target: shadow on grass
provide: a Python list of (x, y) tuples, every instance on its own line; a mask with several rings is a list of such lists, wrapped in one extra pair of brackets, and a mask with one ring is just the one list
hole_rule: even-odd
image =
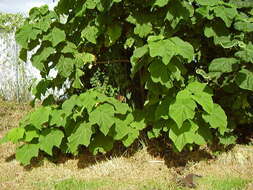
[[(46, 159), (53, 163), (57, 164), (62, 164), (70, 160), (76, 160), (79, 162), (77, 164), (78, 168), (82, 169), (113, 158), (118, 157), (132, 157), (135, 153), (146, 147), (148, 154), (164, 162), (168, 168), (173, 168), (177, 173), (181, 175), (187, 167), (187, 164), (191, 162), (199, 162), (203, 160), (207, 161), (210, 160), (212, 161), (215, 157), (215, 152), (221, 153), (229, 151), (234, 146), (229, 146), (225, 148), (217, 143), (213, 143), (213, 145), (205, 148), (201, 148), (201, 149), (197, 146), (193, 147), (193, 151), (185, 150), (181, 152), (177, 152), (173, 149), (172, 142), (165, 138), (149, 139), (144, 135), (142, 134), (140, 139), (135, 141), (130, 147), (126, 148), (119, 142), (115, 143), (113, 150), (105, 154), (92, 155), (86, 147), (80, 147), (79, 151), (79, 155), (75, 156), (70, 154), (66, 154), (62, 153), (59, 149), (55, 148), (53, 157), (49, 156), (40, 151), (39, 157), (32, 159), (31, 164), (23, 168), (27, 170), (31, 170), (35, 168), (39, 167), (43, 165), (43, 160)], [(4, 160), (7, 162), (9, 162), (15, 159), (15, 155), (11, 155)]]
[[(25, 167), (26, 170), (30, 170), (34, 168), (40, 167), (42, 165), (45, 158), (57, 165), (62, 164), (68, 161), (73, 159), (78, 161), (77, 165), (79, 169), (82, 169), (113, 158), (122, 157), (128, 158), (133, 156), (137, 152), (145, 147), (147, 151), (151, 156), (160, 159), (158, 160), (163, 160), (168, 168), (185, 168), (189, 162), (198, 162), (202, 160), (207, 160), (215, 158), (210, 152), (210, 150), (206, 149), (200, 149), (196, 148), (192, 151), (187, 151), (187, 150), (180, 152), (175, 152), (171, 144), (167, 142), (163, 139), (158, 139), (150, 140), (146, 139), (138, 140), (135, 142), (130, 147), (126, 148), (120, 143), (115, 143), (114, 149), (105, 154), (92, 155), (88, 150), (88, 149), (84, 147), (80, 147), (79, 153), (76, 157), (70, 154), (64, 154), (57, 149), (54, 150), (54, 156), (50, 157), (42, 153), (40, 153), (39, 157), (32, 159), (31, 164)], [(12, 156), (6, 159), (6, 161), (10, 161), (16, 157), (12, 155)]]

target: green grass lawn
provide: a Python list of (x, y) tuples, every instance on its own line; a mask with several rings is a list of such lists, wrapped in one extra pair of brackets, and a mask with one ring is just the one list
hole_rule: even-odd
[[(83, 181), (79, 180), (73, 179), (68, 179), (58, 182), (53, 182), (50, 184), (37, 184), (37, 187), (42, 190), (46, 189), (57, 190), (133, 190), (172, 190), (185, 190), (190, 188), (181, 187), (177, 185), (173, 182), (157, 181), (144, 181), (140, 183), (129, 182), (125, 182), (121, 183), (119, 181), (96, 179), (98, 180)], [(216, 190), (241, 190), (245, 188), (250, 181), (244, 179), (238, 178), (232, 178), (234, 177), (228, 178), (220, 179), (213, 177), (207, 177), (198, 181), (198, 186), (200, 186), (195, 189)]]

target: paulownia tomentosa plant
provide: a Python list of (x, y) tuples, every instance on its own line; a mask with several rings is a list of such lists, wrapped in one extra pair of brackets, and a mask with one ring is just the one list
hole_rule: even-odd
[[(2, 141), (25, 142), (17, 149), (16, 158), (23, 164), (29, 164), (31, 159), (37, 156), (40, 151), (53, 156), (53, 147), (67, 153), (78, 154), (79, 146), (85, 146), (94, 154), (111, 150), (115, 141), (120, 141), (126, 146), (131, 145), (138, 137), (141, 130), (146, 131), (149, 138), (155, 138), (164, 135), (173, 142), (174, 147), (180, 152), (185, 146), (200, 145), (212, 142), (212, 138), (219, 139), (222, 144), (234, 143), (235, 139), (232, 133), (234, 129), (244, 125), (252, 125), (253, 103), (253, 43), (253, 5), (250, 1), (212, 0), (81, 0), (61, 0), (52, 12), (47, 6), (31, 9), (25, 23), (16, 35), (16, 39), (22, 48), (20, 58), (25, 61), (29, 52), (36, 50), (31, 59), (33, 66), (40, 71), (42, 79), (33, 90), (36, 99), (40, 99), (45, 95), (42, 106), (29, 114), (20, 122), (20, 126), (11, 130)], [(61, 89), (67, 80), (70, 84), (61, 100), (57, 102), (52, 94), (47, 93), (49, 89)], [(125, 97), (125, 101), (119, 101), (115, 99), (116, 94)], [(56, 70), (58, 74), (54, 77), (49, 76), (51, 70)]]

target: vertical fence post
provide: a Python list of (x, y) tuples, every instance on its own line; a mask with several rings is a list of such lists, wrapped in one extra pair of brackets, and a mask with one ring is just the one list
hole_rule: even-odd
[[(20, 102), (20, 92), (19, 77), (19, 61), (18, 50), (18, 46), (15, 40), (14, 45), (14, 55), (15, 53), (14, 58), (15, 59), (14, 63), (16, 67), (15, 70), (16, 68), (16, 90), (17, 102)], [(14, 34), (14, 39), (15, 37), (15, 33), (16, 29), (15, 27)]]

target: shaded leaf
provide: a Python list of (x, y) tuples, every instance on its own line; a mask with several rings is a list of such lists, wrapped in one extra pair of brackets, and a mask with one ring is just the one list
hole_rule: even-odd
[(16, 159), (21, 162), (21, 164), (25, 165), (25, 166), (30, 164), (30, 162), (33, 157), (37, 157), (39, 152), (39, 145), (37, 144), (26, 144), (20, 147), (16, 150)]
[(144, 46), (136, 48), (133, 53), (133, 56), (132, 54), (130, 61), (131, 59), (131, 66), (132, 64), (131, 73), (132, 78), (138, 70), (143, 66), (143, 64), (141, 60), (141, 59), (144, 55), (148, 53), (149, 50), (147, 45), (144, 45)]
[(233, 21), (233, 20), (238, 13), (236, 9), (237, 8), (233, 8), (221, 6), (218, 6), (213, 9), (213, 10), (216, 16), (221, 18), (225, 23), (225, 25), (229, 28), (231, 25)]
[(114, 141), (113, 141), (112, 137), (108, 136), (105, 136), (101, 133), (97, 133), (94, 137), (90, 144), (89, 149), (89, 151), (93, 153), (93, 155), (95, 155), (99, 153), (105, 153), (109, 151), (113, 148)]
[(216, 104), (214, 104), (213, 112), (208, 114), (203, 114), (202, 117), (205, 121), (209, 123), (212, 128), (214, 128), (218, 129), (221, 134), (224, 134), (225, 130), (226, 132), (227, 124), (227, 118), (226, 114), (223, 109), (222, 109), (220, 105)]
[(194, 10), (193, 8), (188, 2), (176, 0), (171, 0), (170, 3), (166, 17), (166, 19), (170, 21), (171, 25), (172, 28), (176, 28), (176, 27), (182, 19), (183, 20), (187, 20), (191, 17), (193, 16)]
[(81, 123), (80, 126), (78, 126), (77, 130), (69, 137), (68, 138), (68, 146), (71, 153), (76, 154), (77, 154), (78, 147), (79, 145), (83, 145), (88, 147), (90, 143), (92, 134), (93, 134), (92, 125), (89, 123)]
[(155, 111), (155, 117), (157, 120), (162, 118), (163, 119), (168, 119), (169, 117), (169, 108), (171, 103), (173, 99), (173, 96), (166, 96), (160, 103), (157, 107)]
[(122, 30), (121, 26), (119, 24), (115, 24), (113, 25), (108, 27), (107, 32), (107, 34), (109, 38), (109, 46), (113, 44), (120, 38)]
[(50, 55), (51, 55), (56, 51), (51, 47), (46, 47), (40, 50), (34, 55), (32, 57), (32, 65), (41, 71), (45, 70), (44, 69), (44, 62), (48, 59)]
[(253, 91), (253, 72), (249, 70), (245, 69), (241, 69), (238, 73), (236, 77), (236, 84), (241, 88), (247, 90)]
[(148, 68), (151, 74), (151, 78), (153, 82), (158, 83), (160, 83), (168, 88), (172, 88), (173, 87), (173, 83), (170, 77), (170, 73), (165, 65), (160, 61), (159, 60), (155, 60), (150, 64), (149, 68)]

